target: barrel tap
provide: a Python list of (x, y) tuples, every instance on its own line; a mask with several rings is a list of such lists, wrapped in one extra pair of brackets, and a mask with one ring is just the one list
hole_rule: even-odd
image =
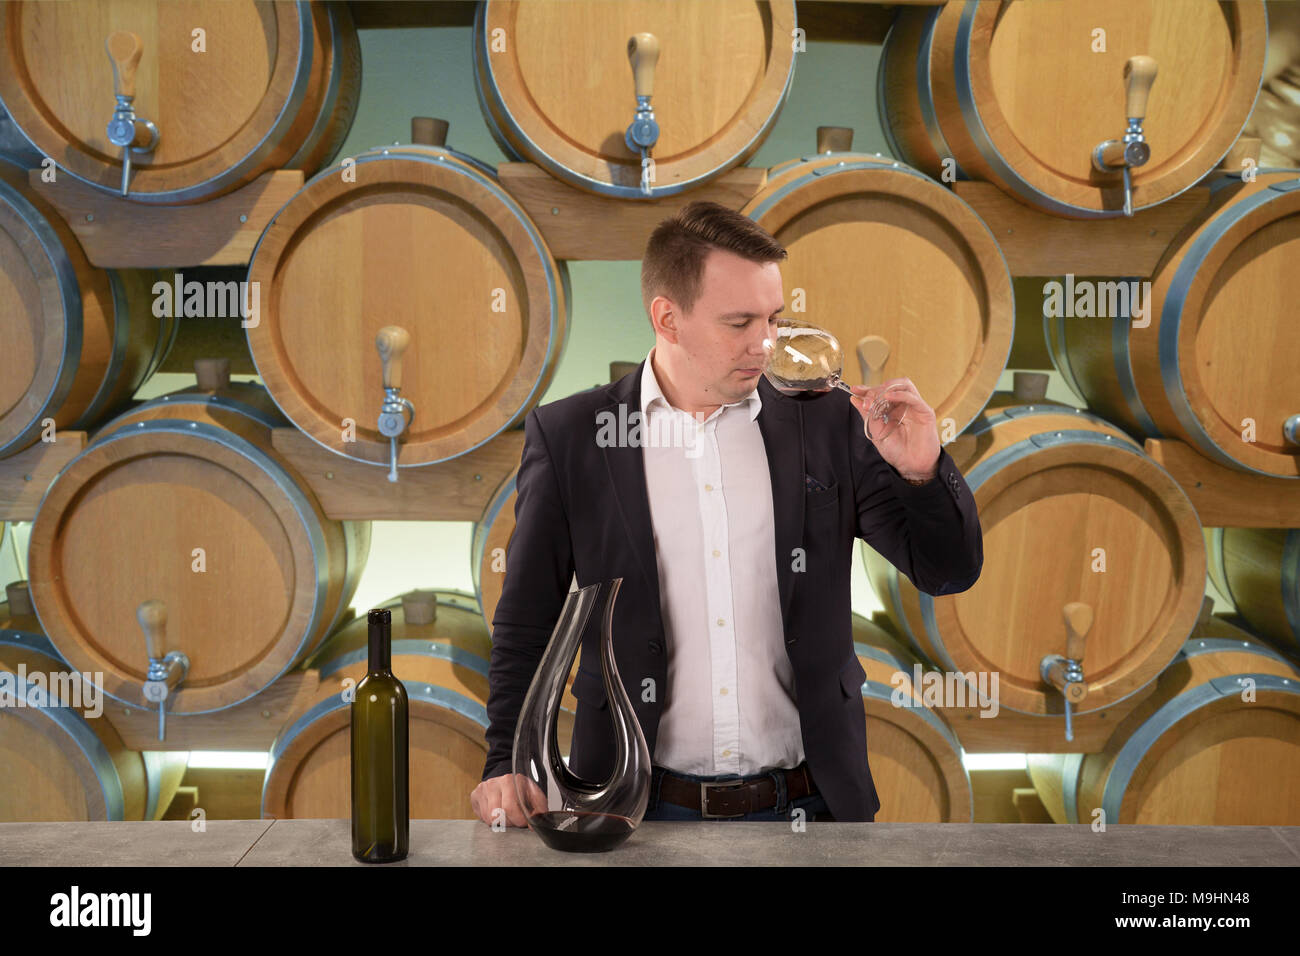
[(386, 326), (379, 330), (376, 340), (376, 345), (382, 364), (383, 384), (385, 395), (378, 421), (378, 430), (390, 440), (391, 463), (388, 481), (397, 482), (398, 437), (408, 430), (414, 418), (415, 408), (412, 402), (400, 395), (401, 359), (410, 341), (410, 335), (404, 328), (397, 326)]
[(1129, 57), (1122, 72), (1126, 83), (1126, 111), (1128, 125), (1121, 140), (1105, 140), (1093, 149), (1092, 164), (1098, 172), (1111, 173), (1122, 170), (1124, 189), (1124, 216), (1132, 216), (1132, 187), (1130, 170), (1145, 164), (1150, 156), (1150, 145), (1145, 141), (1142, 123), (1145, 116), (1148, 95), (1157, 73), (1157, 66), (1153, 57), (1142, 55)]
[(113, 115), (107, 127), (107, 137), (110, 143), (123, 148), (121, 195), (128, 196), (132, 154), (147, 154), (155, 149), (159, 140), (159, 132), (154, 122), (136, 117), (134, 107), (136, 70), (142, 53), (142, 45), (139, 36), (126, 31), (116, 31), (109, 36), (105, 45), (113, 68), (116, 105)]
[(159, 718), (159, 741), (165, 740), (165, 715), (167, 701), (171, 694), (186, 678), (190, 664), (187, 656), (179, 650), (166, 652), (165, 646), (166, 606), (161, 600), (149, 600), (140, 604), (137, 610), (137, 620), (144, 633), (149, 664), (145, 682), (142, 688), (142, 695), (148, 704), (157, 703)]
[(634, 119), (625, 132), (625, 141), (629, 150), (641, 155), (641, 194), (651, 196), (652, 164), (650, 149), (656, 144), (660, 132), (650, 101), (652, 95), (655, 66), (659, 55), (659, 41), (653, 34), (642, 32), (634, 35), (628, 39), (627, 50), (634, 76), (634, 82), (637, 105)]
[(1090, 605), (1079, 602), (1072, 602), (1064, 606), (1064, 617), (1067, 633), (1065, 658), (1057, 654), (1045, 655), (1040, 662), (1040, 673), (1042, 680), (1062, 693), (1065, 704), (1065, 739), (1073, 742), (1072, 721), (1072, 705), (1079, 705), (1087, 696), (1087, 687), (1081, 665), (1085, 650), (1086, 636), (1093, 622), (1093, 610)]

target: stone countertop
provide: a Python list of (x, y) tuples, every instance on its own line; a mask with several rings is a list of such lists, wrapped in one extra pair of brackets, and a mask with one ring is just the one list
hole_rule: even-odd
[[(1300, 866), (1300, 826), (1179, 826), (1113, 825), (1098, 833), (1086, 825), (1010, 824), (809, 823), (797, 833), (786, 823), (645, 821), (622, 845), (606, 853), (568, 853), (550, 849), (526, 829), (511, 827), (496, 832), (478, 820), (411, 820), (409, 857), (397, 866), (624, 865), (793, 866)], [(0, 823), (0, 866), (366, 866), (351, 857), (350, 820), (212, 820), (198, 833), (189, 821)]]

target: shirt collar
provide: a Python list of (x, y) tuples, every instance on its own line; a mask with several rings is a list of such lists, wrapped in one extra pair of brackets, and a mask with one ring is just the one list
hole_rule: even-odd
[[(652, 347), (646, 358), (641, 381), (640, 408), (643, 422), (648, 419), (650, 406), (657, 401), (665, 408), (672, 408), (663, 394), (653, 369), (652, 358), (656, 348)], [(757, 385), (752, 392), (740, 401), (724, 405), (709, 417), (718, 416), (723, 409), (735, 407), (745, 402), (749, 416), (749, 420), (753, 421), (760, 412), (762, 404)], [(677, 410), (681, 415), (687, 413)]]

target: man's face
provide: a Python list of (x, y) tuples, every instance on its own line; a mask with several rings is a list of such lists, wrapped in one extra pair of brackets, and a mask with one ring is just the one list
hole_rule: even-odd
[(677, 376), (676, 385), (702, 404), (730, 404), (741, 400), (754, 390), (770, 355), (763, 342), (776, 336), (778, 315), (784, 307), (782, 279), (778, 262), (756, 263), (728, 251), (713, 249), (706, 258), (702, 294), (690, 313), (682, 314), (673, 306), (671, 315), (677, 334), (674, 367)]

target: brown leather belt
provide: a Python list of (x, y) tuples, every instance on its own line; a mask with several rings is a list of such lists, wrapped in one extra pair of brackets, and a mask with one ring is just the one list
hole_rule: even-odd
[(742, 816), (748, 813), (775, 807), (777, 799), (777, 787), (771, 773), (782, 773), (785, 779), (787, 804), (791, 801), (816, 793), (816, 787), (805, 761), (796, 768), (769, 772), (753, 780), (695, 781), (685, 779), (664, 768), (659, 786), (659, 799), (700, 812), (703, 819), (710, 819)]

